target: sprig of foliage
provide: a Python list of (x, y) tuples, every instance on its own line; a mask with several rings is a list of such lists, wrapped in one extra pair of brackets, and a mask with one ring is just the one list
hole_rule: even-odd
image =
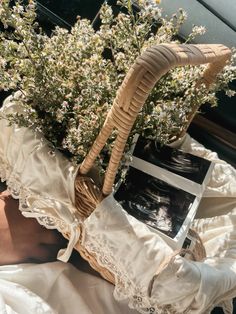
[[(9, 116), (10, 123), (16, 123), (22, 126), (29, 126), (43, 133), (48, 140), (58, 149), (62, 150), (76, 162), (80, 163), (87, 154), (105, 119), (108, 110), (111, 106), (117, 90), (123, 80), (125, 75), (137, 57), (147, 48), (160, 43), (177, 42), (176, 36), (181, 26), (187, 18), (186, 13), (181, 9), (168, 20), (162, 17), (162, 13), (155, 1), (139, 1), (142, 8), (139, 12), (134, 12), (130, 0), (119, 0), (120, 5), (125, 8), (115, 17), (110, 6), (105, 3), (101, 10), (101, 26), (99, 30), (95, 31), (88, 20), (79, 18), (70, 31), (57, 27), (49, 37), (40, 28), (36, 21), (35, 4), (32, 0), (24, 7), (19, 0), (14, 7), (10, 7), (9, 0), (2, 0), (0, 4), (0, 19), (4, 29), (0, 36), (0, 89), (13, 91), (14, 100), (23, 108), (23, 113), (17, 113)], [(203, 71), (205, 66), (176, 68), (162, 78), (152, 91), (132, 130), (132, 134), (137, 132), (149, 137), (155, 138), (164, 143), (176, 139), (188, 122), (189, 113), (203, 103), (208, 102), (213, 105), (217, 104), (216, 92), (221, 89), (226, 89), (228, 94), (233, 94), (228, 88), (228, 83), (235, 78), (235, 68), (231, 63), (226, 68), (210, 91), (203, 89), (195, 89), (194, 83)], [(195, 26), (187, 41), (193, 39), (204, 32), (204, 28)], [(109, 152), (111, 147), (109, 143), (106, 148)], [(101, 163), (105, 165), (105, 160), (101, 159)]]

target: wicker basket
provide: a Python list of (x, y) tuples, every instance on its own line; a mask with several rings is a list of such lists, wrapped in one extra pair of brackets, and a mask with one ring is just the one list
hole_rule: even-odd
[[(117, 170), (129, 134), (138, 113), (148, 97), (149, 93), (160, 78), (171, 69), (177, 66), (192, 65), (209, 64), (202, 77), (198, 83), (204, 82), (207, 87), (215, 80), (216, 76), (224, 67), (231, 54), (230, 49), (222, 45), (194, 45), (162, 44), (148, 49), (139, 57), (127, 74), (119, 90), (102, 129), (91, 149), (81, 166), (75, 184), (76, 206), (80, 215), (85, 219), (92, 213), (96, 206), (103, 198), (111, 193)], [(96, 158), (105, 144), (109, 136), (114, 128), (117, 129), (117, 135), (105, 176), (102, 188), (97, 187), (93, 179), (88, 176), (89, 171), (92, 169)], [(107, 280), (114, 283), (114, 275), (109, 271), (97, 263), (96, 256), (92, 255), (83, 247), (79, 241), (75, 248), (80, 252), (81, 256), (89, 262), (91, 266), (101, 274)], [(204, 249), (199, 239), (195, 252), (192, 252), (193, 258), (200, 259), (204, 256)], [(189, 125), (198, 109), (196, 107), (189, 117)]]

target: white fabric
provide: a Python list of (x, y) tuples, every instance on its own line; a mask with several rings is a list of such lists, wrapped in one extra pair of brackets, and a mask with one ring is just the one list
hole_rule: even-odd
[(141, 312), (152, 313), (156, 307), (156, 301), (152, 302), (148, 297), (148, 290), (149, 284), (158, 269), (160, 264), (174, 252), (157, 233), (151, 232), (148, 227), (126, 213), (118, 203), (114, 199), (111, 194), (101, 202), (90, 216), (85, 222), (85, 231), (83, 243), (87, 250), (96, 254), (101, 265), (106, 267), (114, 273), (116, 277), (115, 297), (120, 300), (128, 300), (131, 308), (147, 308)]
[[(205, 192), (203, 200), (199, 208), (199, 218), (203, 212), (204, 218), (195, 220), (193, 226), (201, 236), (207, 252), (207, 258), (201, 262), (193, 262), (179, 256), (173, 258), (160, 273), (159, 268), (169, 254), (169, 248), (159, 239), (134, 219), (127, 215), (115, 201), (112, 196), (107, 197), (97, 208), (85, 222), (86, 231), (83, 242), (86, 248), (96, 254), (101, 265), (106, 267), (115, 273), (116, 278), (115, 297), (121, 300), (128, 300), (130, 306), (136, 308), (142, 313), (210, 313), (213, 307), (219, 304), (224, 307), (225, 313), (232, 313), (232, 304), (231, 299), (236, 296), (236, 180), (236, 170), (225, 162), (218, 159), (217, 155), (206, 149), (187, 135), (182, 145), (183, 149), (192, 153), (209, 159), (215, 162), (213, 173)], [(157, 271), (159, 273), (154, 280), (150, 297), (149, 294), (148, 283)], [(221, 214), (222, 206), (218, 206), (218, 200), (225, 199), (224, 210)], [(211, 217), (213, 211), (218, 217)], [(208, 208), (204, 200), (208, 201)], [(156, 242), (152, 240), (156, 237)]]
[(230, 197), (236, 197), (236, 181), (235, 183), (236, 170), (231, 166), (224, 161), (219, 159), (216, 153), (211, 151), (207, 149), (189, 136), (186, 136), (185, 140), (180, 148), (198, 156), (200, 156), (215, 162), (215, 165), (210, 181), (207, 186), (203, 197), (216, 197), (221, 198), (225, 196)]
[[(199, 212), (205, 215), (194, 222), (194, 226), (202, 236), (207, 252), (207, 258), (202, 262), (195, 262), (189, 261), (179, 256), (174, 257), (163, 269), (160, 267), (173, 252), (162, 239), (132, 217), (126, 214), (110, 195), (104, 200), (84, 223), (83, 243), (89, 251), (96, 254), (101, 265), (105, 266), (115, 275), (116, 283), (114, 294), (115, 298), (144, 313), (209, 313), (214, 305), (221, 304), (224, 308), (226, 313), (232, 313), (231, 298), (236, 296), (236, 261), (235, 257), (236, 241), (236, 170), (217, 158), (216, 154), (209, 151), (187, 136), (182, 145), (183, 149), (212, 160), (216, 162), (211, 179), (206, 190), (205, 199), (209, 202), (202, 202)], [(62, 257), (64, 260), (68, 259), (72, 247), (77, 240), (79, 235), (77, 226), (81, 223), (78, 219), (73, 205), (74, 195), (74, 178), (77, 170), (57, 152), (51, 153), (47, 142), (41, 136), (26, 128), (8, 127), (5, 120), (0, 120), (0, 176), (7, 181), (9, 189), (14, 197), (20, 198), (20, 208), (25, 216), (37, 218), (39, 222), (49, 228), (56, 228), (62, 232), (71, 232), (71, 238), (68, 249)], [(2, 296), (0, 306), (14, 302), (10, 297), (15, 289), (14, 283), (18, 277), (12, 276), (6, 290), (1, 288)], [(224, 197), (228, 201), (222, 214), (218, 212), (216, 217), (211, 216), (221, 207), (213, 209), (215, 204)], [(18, 106), (9, 99), (5, 102), (2, 113), (19, 110)], [(34, 283), (30, 289), (41, 296)], [(31, 300), (27, 303), (29, 308), (35, 302)], [(46, 313), (52, 309), (44, 304)], [(28, 278), (23, 284), (27, 287)], [(22, 271), (27, 274), (25, 266)], [(108, 309), (104, 311), (114, 313)], [(5, 283), (1, 282), (3, 288)]]
[(113, 286), (104, 280), (92, 274), (77, 269), (68, 263), (56, 262), (51, 263), (39, 264), (25, 264), (4, 266), (0, 267), (0, 313), (3, 314), (103, 314), (107, 313), (122, 314), (134, 314), (138, 312), (129, 309), (127, 305), (116, 301), (113, 297)]
[(40, 224), (44, 225), (48, 228), (57, 228), (60, 232), (69, 233), (71, 235), (67, 250), (61, 250), (58, 257), (63, 261), (67, 261), (75, 244), (78, 240), (79, 236), (78, 219), (74, 205), (74, 179), (77, 171), (77, 167), (75, 167), (66, 160), (58, 151), (54, 151), (40, 133), (34, 132), (29, 128), (19, 127), (15, 125), (9, 126), (5, 116), (15, 111), (19, 112), (21, 110), (17, 104), (13, 102), (11, 96), (5, 100), (0, 112), (2, 118), (0, 121), (0, 176), (3, 181), (7, 181), (8, 188), (14, 198), (19, 198), (20, 204), (20, 209), (25, 217), (36, 217)]

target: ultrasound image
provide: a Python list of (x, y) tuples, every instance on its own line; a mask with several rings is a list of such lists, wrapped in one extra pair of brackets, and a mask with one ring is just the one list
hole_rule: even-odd
[(146, 139), (140, 136), (139, 137), (137, 143), (134, 150), (133, 155), (146, 161), (163, 168), (197, 183), (202, 184), (210, 166), (211, 162), (207, 160), (202, 158), (165, 145), (162, 145), (158, 142), (154, 140)]
[(132, 167), (130, 167), (126, 176), (125, 182), (121, 184), (118, 190), (114, 195), (116, 199), (129, 214), (151, 227), (159, 230), (166, 234), (170, 237), (174, 238), (180, 229), (188, 213), (195, 198), (195, 196), (180, 189), (174, 187), (161, 180), (158, 179)]

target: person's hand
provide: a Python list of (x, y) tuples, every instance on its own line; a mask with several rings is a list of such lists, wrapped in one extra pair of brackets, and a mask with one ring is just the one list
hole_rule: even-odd
[(0, 265), (28, 262), (43, 262), (55, 260), (58, 250), (66, 245), (66, 241), (56, 230), (49, 230), (42, 226), (33, 218), (25, 218), (18, 209), (19, 202), (12, 198), (7, 191), (0, 193)]

